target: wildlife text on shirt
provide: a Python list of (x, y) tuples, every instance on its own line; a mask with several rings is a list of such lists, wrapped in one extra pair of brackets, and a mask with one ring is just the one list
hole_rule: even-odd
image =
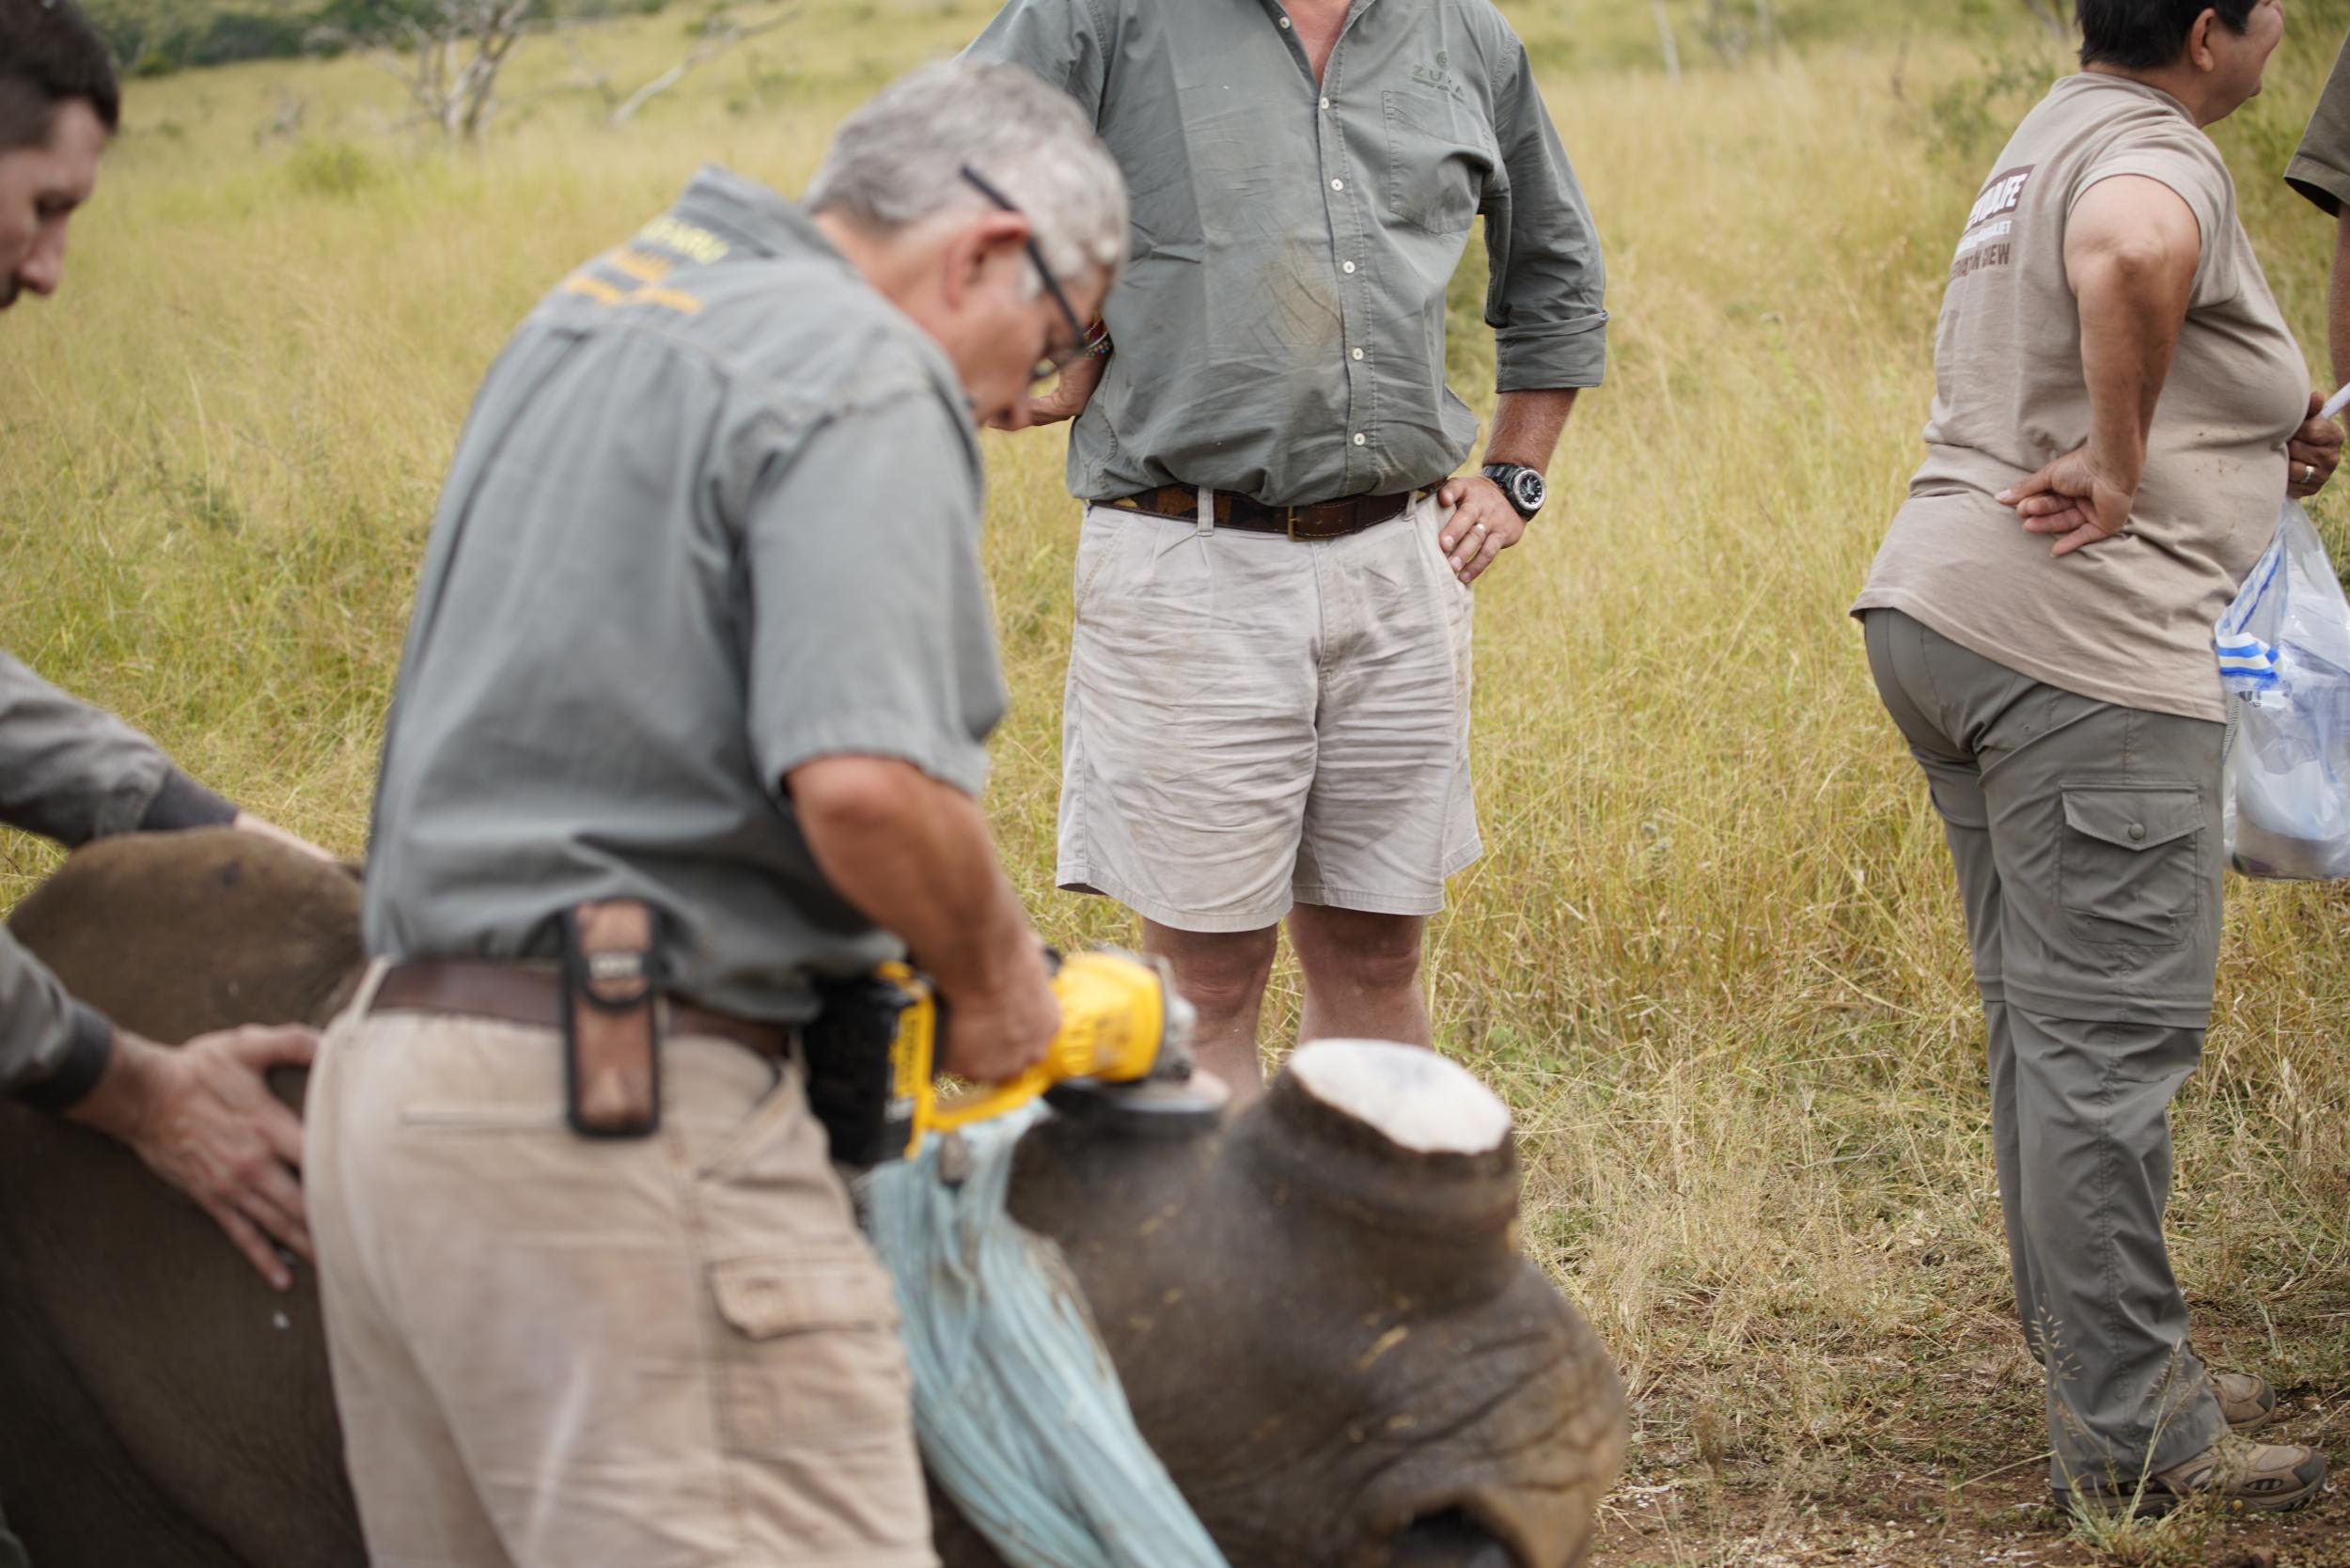
[(1959, 243), (1950, 276), (1953, 283), (1984, 268), (2008, 265), (2013, 259), (2013, 216), (2036, 165), (2028, 165), (1997, 173), (1986, 185), (1969, 214), (1966, 231)]

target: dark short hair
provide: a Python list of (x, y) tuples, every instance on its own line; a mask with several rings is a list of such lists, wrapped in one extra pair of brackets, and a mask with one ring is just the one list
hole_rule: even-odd
[(2084, 38), (2079, 57), (2083, 66), (2106, 64), (2131, 70), (2159, 69), (2179, 60), (2196, 20), (2207, 9), (2216, 12), (2220, 22), (2239, 35), (2247, 31), (2249, 16), (2259, 0), (2076, 0), (2076, 17)]
[(74, 0), (0, 0), (0, 152), (45, 145), (53, 130), (57, 105), (70, 99), (86, 100), (110, 133), (118, 127), (120, 96), (117, 69), (108, 46)]

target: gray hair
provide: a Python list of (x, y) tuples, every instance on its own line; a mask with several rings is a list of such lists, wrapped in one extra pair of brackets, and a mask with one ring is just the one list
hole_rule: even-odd
[[(994, 204), (962, 175), (966, 165), (1020, 208), (1057, 278), (1067, 282), (1096, 269), (1115, 281), (1128, 250), (1128, 200), (1123, 176), (1076, 101), (1017, 66), (956, 61), (919, 68), (882, 90), (842, 122), (804, 198), (810, 212), (840, 211), (881, 231), (902, 229), (940, 213)], [(1041, 279), (1028, 278), (1030, 292), (1041, 290)]]

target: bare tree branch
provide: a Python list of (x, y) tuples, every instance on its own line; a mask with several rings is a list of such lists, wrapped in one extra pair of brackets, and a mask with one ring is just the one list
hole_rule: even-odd
[(682, 59), (624, 97), (617, 95), (604, 72), (593, 71), (569, 32), (580, 24), (554, 23), (538, 14), (540, 0), (419, 0), (378, 20), (369, 30), (314, 33), (314, 39), (349, 48), (401, 82), (415, 111), (415, 121), (435, 124), (449, 138), (476, 139), (482, 134), (507, 102), (498, 91), (505, 67), (526, 37), (552, 32), (563, 36), (575, 66), (571, 83), (525, 96), (522, 102), (567, 91), (593, 91), (606, 105), (608, 125), (623, 126), (649, 102), (698, 69), (748, 40), (785, 26), (794, 17), (792, 10), (749, 22), (721, 8), (705, 24), (700, 37)]
[(498, 74), (525, 36), (549, 27), (531, 14), (538, 0), (429, 0), (388, 13), (362, 31), (322, 32), (318, 38), (353, 50), (403, 83), (421, 120), (436, 124), (446, 136), (477, 137), (496, 113)]
[(547, 95), (565, 90), (592, 91), (599, 97), (607, 114), (611, 111), (618, 96), (612, 87), (608, 72), (594, 69), (572, 32), (567, 30), (560, 36), (573, 66), (571, 81), (562, 87), (547, 89)]
[(654, 98), (672, 87), (693, 71), (751, 39), (780, 28), (793, 18), (790, 11), (753, 24), (728, 24), (721, 27), (715, 18), (703, 38), (683, 58), (631, 93), (609, 115), (607, 124), (615, 129), (623, 125)]
[(2024, 7), (2055, 36), (2061, 39), (2070, 38), (2070, 31), (2058, 0), (2023, 0)]

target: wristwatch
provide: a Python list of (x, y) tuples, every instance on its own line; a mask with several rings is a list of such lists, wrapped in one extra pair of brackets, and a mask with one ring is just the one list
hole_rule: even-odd
[(1543, 505), (1546, 497), (1546, 485), (1543, 475), (1532, 467), (1507, 463), (1488, 463), (1481, 469), (1483, 476), (1496, 481), (1522, 519), (1531, 520)]

